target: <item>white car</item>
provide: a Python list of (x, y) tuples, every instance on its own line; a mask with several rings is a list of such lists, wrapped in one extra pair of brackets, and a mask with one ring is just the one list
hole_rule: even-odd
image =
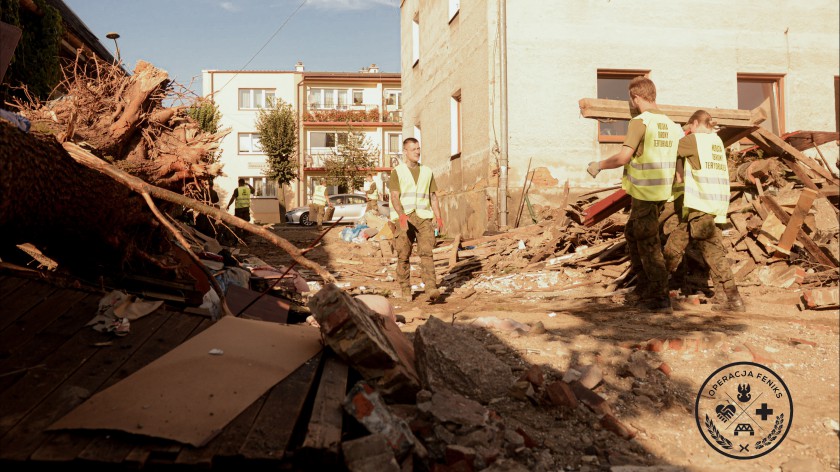
[[(342, 223), (355, 223), (362, 219), (365, 213), (367, 205), (366, 196), (358, 194), (336, 194), (328, 197), (330, 202), (334, 206), (334, 211), (332, 217), (328, 222), (334, 222), (343, 216)], [(304, 226), (311, 226), (315, 224), (314, 220), (310, 218), (308, 204), (307, 206), (299, 207), (289, 211), (285, 215), (287, 223), (294, 224), (300, 224)], [(388, 219), (390, 210), (388, 202), (378, 200), (378, 207), (380, 216)]]

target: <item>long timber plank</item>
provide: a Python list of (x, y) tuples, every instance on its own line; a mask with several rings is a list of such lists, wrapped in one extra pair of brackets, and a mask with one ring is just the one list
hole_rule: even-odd
[(57, 290), (55, 287), (37, 280), (31, 280), (21, 286), (2, 300), (2, 305), (0, 305), (0, 330), (3, 330), (35, 306), (49, 299), (53, 292)]
[[(111, 432), (99, 432), (93, 436), (80, 434), (76, 431), (57, 431), (48, 433), (49, 439), (33, 453), (31, 459), (39, 461), (70, 461), (76, 458), (87, 461), (111, 464), (121, 463), (137, 444), (138, 438), (130, 435)], [(101, 387), (100, 391), (113, 385), (175, 348), (191, 336), (204, 318), (174, 313), (167, 320)]]
[[(115, 371), (121, 367), (172, 314), (158, 310), (132, 323), (131, 333), (123, 337), (114, 337), (88, 329), (81, 331), (47, 359), (47, 366), (37, 377), (30, 374), (0, 395), (0, 405), (9, 405), (12, 412), (0, 419), (0, 426), (3, 436), (0, 440), (0, 459), (24, 461), (48, 439), (49, 432), (43, 431), (51, 424), (93, 395)], [(92, 344), (109, 339), (113, 342), (108, 347), (97, 347)]]
[(316, 380), (318, 369), (323, 351), (316, 355), (271, 389), (267, 400), (240, 450), (240, 454), (247, 460), (251, 460), (271, 462), (282, 460), (291, 439), (303, 406)]

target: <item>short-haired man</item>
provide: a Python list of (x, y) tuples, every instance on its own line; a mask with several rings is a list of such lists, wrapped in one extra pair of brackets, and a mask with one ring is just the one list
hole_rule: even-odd
[(594, 178), (600, 170), (624, 167), (622, 187), (632, 198), (631, 209), (625, 232), (632, 267), (637, 275), (637, 290), (642, 308), (652, 311), (672, 312), (668, 288), (668, 272), (666, 268), (660, 241), (658, 219), (666, 201), (671, 197), (675, 173), (678, 144), (683, 134), (681, 128), (658, 109), (656, 102), (656, 89), (654, 83), (646, 77), (639, 76), (632, 79), (629, 85), (630, 104), (641, 113), (630, 121), (626, 138), (619, 152), (604, 160), (589, 163), (587, 171)]
[(417, 139), (410, 137), (403, 140), (404, 161), (391, 172), (390, 181), (391, 194), (390, 203), (391, 207), (390, 218), (396, 225), (396, 249), (398, 254), (397, 277), (401, 290), (402, 300), (412, 301), (412, 291), (410, 281), (410, 268), (409, 261), (413, 244), (416, 240), (421, 261), (421, 277), (425, 287), (427, 300), (431, 302), (439, 297), (440, 293), (437, 287), (433, 256), (435, 242), (434, 225), (442, 232), (444, 227), (436, 194), (436, 185), (431, 169), (420, 164), (420, 145)]

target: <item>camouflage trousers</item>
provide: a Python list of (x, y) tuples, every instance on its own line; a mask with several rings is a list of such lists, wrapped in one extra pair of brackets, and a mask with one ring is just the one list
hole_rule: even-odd
[(433, 256), (435, 241), (433, 219), (423, 219), (417, 216), (416, 212), (409, 215), (408, 224), (408, 230), (404, 230), (396, 223), (396, 249), (398, 257), (397, 266), (397, 279), (402, 290), (410, 290), (411, 285), (410, 278), (410, 258), (412, 250), (412, 245), (415, 241), (421, 261), (421, 278), (425, 286), (426, 291), (437, 288)]
[(646, 297), (657, 298), (668, 296), (668, 282), (669, 274), (666, 269), (660, 239), (659, 224), (658, 220), (664, 206), (664, 202), (655, 202), (632, 199), (630, 214), (625, 227), (625, 232), (632, 269), (638, 276), (637, 286), (641, 287)]
[(723, 286), (724, 290), (731, 290), (736, 286), (729, 261), (726, 256), (726, 250), (723, 244), (722, 233), (714, 221), (714, 215), (692, 210), (688, 214), (670, 234), (664, 249), (664, 256), (667, 270), (672, 273), (677, 269), (683, 257), (685, 249), (692, 240), (700, 251), (709, 268), (712, 279), (716, 286)]

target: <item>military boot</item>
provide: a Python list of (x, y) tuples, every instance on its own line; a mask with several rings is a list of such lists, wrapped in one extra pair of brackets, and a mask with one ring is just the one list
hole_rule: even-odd
[(712, 305), (713, 308), (720, 310), (734, 312), (745, 312), (746, 308), (739, 291), (737, 287), (733, 287), (725, 290), (726, 298), (726, 302)]

